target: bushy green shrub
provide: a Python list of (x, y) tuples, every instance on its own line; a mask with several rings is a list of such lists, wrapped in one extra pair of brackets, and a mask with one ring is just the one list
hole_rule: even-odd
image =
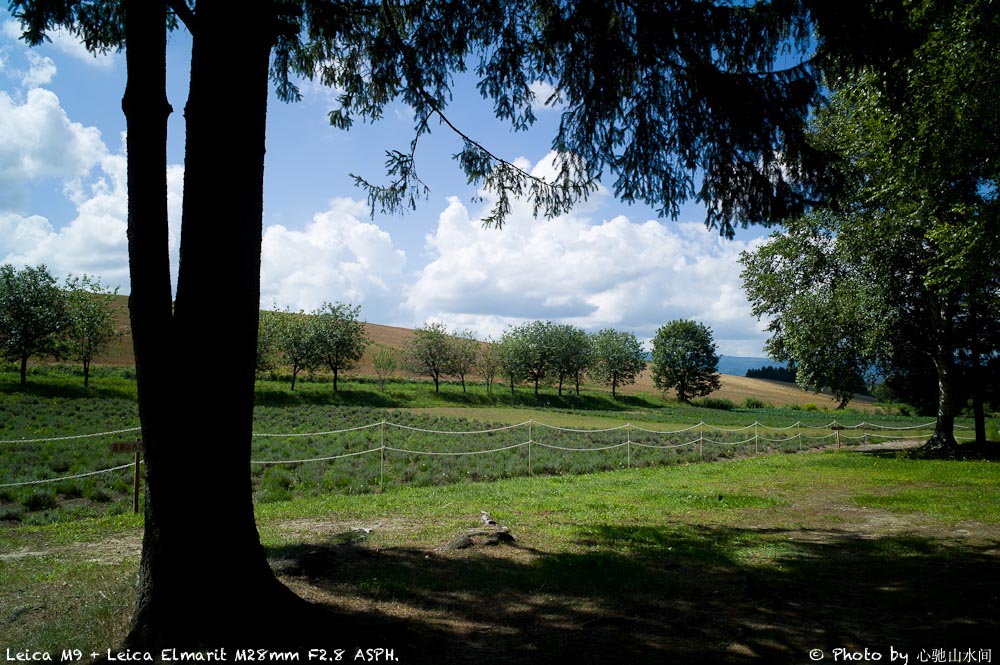
[(57, 504), (56, 495), (50, 490), (36, 490), (22, 500), (22, 505), (29, 511), (37, 511), (55, 508)]
[(803, 410), (809, 412), (816, 412), (821, 411), (817, 404), (811, 403), (805, 403), (802, 407)]
[(295, 476), (284, 468), (275, 466), (266, 469), (264, 473), (261, 485), (264, 490), (283, 490), (287, 491), (291, 489), (295, 483)]
[(55, 488), (55, 492), (67, 499), (81, 498), (84, 494), (83, 489), (80, 483), (76, 480), (65, 480), (56, 484)]
[(729, 411), (734, 409), (735, 405), (731, 400), (723, 398), (716, 398), (706, 397), (694, 402), (695, 405), (704, 408)]
[(747, 397), (744, 401), (743, 406), (747, 409), (756, 409), (773, 408), (772, 404), (756, 397)]
[(97, 503), (107, 503), (112, 501), (112, 494), (102, 487), (94, 487), (86, 493), (86, 498)]

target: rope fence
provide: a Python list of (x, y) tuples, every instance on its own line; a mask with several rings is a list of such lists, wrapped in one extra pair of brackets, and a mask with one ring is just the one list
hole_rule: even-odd
[[(379, 445), (362, 450), (302, 458), (251, 460), (251, 464), (261, 466), (298, 465), (316, 462), (327, 462), (380, 453), (380, 486), (385, 475), (386, 453), (448, 457), (462, 457), (488, 454), (527, 448), (528, 470), (531, 475), (532, 447), (572, 453), (609, 451), (626, 447), (628, 468), (633, 466), (633, 449), (672, 450), (695, 446), (702, 458), (705, 445), (731, 447), (754, 445), (754, 454), (760, 454), (760, 444), (785, 444), (798, 441), (800, 451), (806, 438), (813, 443), (835, 439), (839, 448), (843, 441), (867, 443), (873, 439), (885, 440), (900, 439), (901, 432), (934, 429), (935, 422), (906, 426), (894, 426), (865, 422), (849, 425), (834, 421), (825, 425), (810, 425), (799, 422), (784, 426), (771, 426), (758, 422), (740, 427), (724, 427), (703, 422), (673, 430), (658, 430), (627, 423), (615, 427), (589, 429), (561, 427), (531, 419), (518, 424), (473, 430), (450, 430), (426, 429), (384, 420), (355, 427), (308, 432), (254, 433), (252, 437), (263, 439), (287, 439), (328, 437), (375, 429), (379, 430)], [(527, 439), (510, 445), (462, 451), (438, 451), (386, 445), (385, 438), (387, 429), (431, 435), (438, 437), (462, 437), (472, 435), (489, 435), (527, 428)], [(586, 447), (563, 446), (536, 440), (534, 434), (538, 429), (549, 430), (570, 434), (590, 435), (623, 432), (626, 440), (605, 445)], [(33, 444), (79, 440), (138, 432), (140, 428), (135, 427), (102, 432), (64, 436), (0, 440), (0, 444)], [(0, 488), (12, 488), (53, 483), (116, 472), (132, 467), (132, 463), (60, 477), (0, 484)], [(633, 433), (665, 437), (695, 432), (695, 438), (677, 443), (659, 444), (632, 440)], [(753, 435), (734, 442), (705, 437), (705, 431), (726, 434), (736, 434), (751, 431)], [(765, 437), (761, 432), (785, 432), (796, 429), (796, 434), (779, 438)], [(829, 434), (802, 433), (803, 427), (811, 431), (831, 430)], [(867, 430), (860, 434), (845, 434), (845, 430), (852, 431)], [(955, 424), (956, 429), (971, 429), (967, 426)], [(975, 437), (955, 437), (959, 440), (971, 440)], [(879, 431), (894, 432), (880, 435)]]

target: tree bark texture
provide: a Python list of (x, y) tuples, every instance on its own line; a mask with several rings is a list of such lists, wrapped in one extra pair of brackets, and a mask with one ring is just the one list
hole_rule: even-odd
[[(187, 132), (181, 250), (176, 304), (171, 304), (166, 211), (166, 121), (170, 108), (165, 98), (165, 16), (163, 3), (128, 0), (126, 20), (129, 79), (123, 104), (128, 122), (129, 233), (132, 288), (130, 300), (146, 466), (145, 530), (136, 605), (127, 645), (134, 648), (223, 646), (248, 637), (280, 634), (282, 627), (274, 620), (302, 602), (276, 580), (268, 565), (255, 524), (249, 472), (259, 291), (265, 121), (271, 29), (270, 3), (233, 4), (217, 0), (199, 0), (195, 9), (189, 100), (185, 109)], [(227, 380), (224, 387), (189, 379), (182, 369), (197, 357), (207, 338), (221, 338), (214, 369)]]
[(955, 375), (956, 369), (954, 360), (946, 350), (938, 353), (935, 359), (935, 366), (938, 378), (938, 411), (934, 433), (927, 443), (928, 447), (939, 447), (950, 449), (957, 447), (957, 442), (954, 435), (954, 426), (957, 409), (955, 390)]

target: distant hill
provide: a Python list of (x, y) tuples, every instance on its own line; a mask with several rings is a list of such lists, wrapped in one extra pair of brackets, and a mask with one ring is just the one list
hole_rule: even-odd
[(721, 356), (719, 362), (718, 371), (722, 374), (727, 374), (741, 377), (746, 375), (747, 370), (754, 369), (758, 369), (768, 366), (782, 366), (784, 364), (765, 357), (751, 357)]

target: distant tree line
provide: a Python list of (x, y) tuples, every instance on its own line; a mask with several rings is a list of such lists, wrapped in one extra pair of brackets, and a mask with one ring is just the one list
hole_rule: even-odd
[(795, 383), (797, 373), (795, 367), (773, 366), (767, 366), (757, 369), (747, 369), (745, 376), (748, 378), (763, 379), (786, 382)]
[(20, 363), (20, 385), (26, 385), (28, 360), (32, 358), (70, 359), (82, 363), (85, 387), (89, 386), (90, 366), (95, 357), (108, 348), (112, 341), (122, 334), (115, 324), (114, 301), (118, 292), (102, 285), (98, 278), (68, 276), (61, 286), (45, 265), (27, 266), (19, 270), (10, 264), (0, 265), (0, 350), (5, 360)]
[[(399, 369), (430, 378), (437, 393), (443, 378), (458, 380), (465, 392), (470, 376), (483, 380), (490, 396), (496, 384), (503, 381), (514, 395), (517, 385), (529, 384), (537, 396), (541, 386), (555, 386), (561, 397), (564, 390), (575, 390), (578, 396), (584, 378), (610, 387), (615, 398), (620, 387), (633, 384), (647, 365), (647, 356), (634, 333), (607, 328), (591, 334), (575, 326), (547, 321), (533, 321), (510, 327), (496, 340), (480, 341), (472, 330), (450, 330), (440, 322), (429, 322), (415, 329), (401, 350), (381, 346), (372, 354), (372, 365), (380, 388), (384, 390), (386, 381)], [(329, 369), (334, 375), (334, 391), (339, 374), (354, 368), (371, 342), (359, 317), (360, 307), (328, 302), (315, 311), (261, 311), (258, 341), (258, 371), (269, 371), (281, 366), (291, 369), (291, 390), (302, 370)], [(653, 342), (652, 372), (655, 385), (662, 390), (674, 389), (681, 400), (704, 395), (718, 388), (717, 356), (709, 329), (692, 321), (675, 321), (661, 328)]]
[[(399, 368), (432, 378), (436, 393), (444, 376), (458, 380), (465, 392), (468, 377), (477, 376), (485, 381), (489, 395), (498, 381), (508, 384), (513, 395), (517, 385), (530, 384), (537, 395), (541, 386), (555, 386), (561, 397), (565, 389), (579, 393), (584, 378), (610, 387), (615, 398), (620, 387), (633, 384), (647, 366), (647, 355), (634, 333), (607, 328), (591, 334), (575, 326), (549, 321), (533, 321), (508, 328), (497, 340), (479, 341), (471, 330), (449, 330), (443, 323), (429, 322), (417, 328), (402, 349), (379, 347), (371, 359), (380, 388)], [(90, 276), (68, 277), (61, 286), (45, 266), (17, 268), (0, 265), (0, 347), (6, 359), (20, 362), (21, 385), (26, 383), (28, 360), (33, 357), (73, 359), (83, 364), (85, 386), (89, 384), (90, 363), (122, 332), (116, 328), (113, 303), (117, 293)], [(355, 368), (371, 343), (357, 305), (326, 303), (311, 311), (260, 311), (256, 368), (260, 373), (283, 367), (290, 369), (292, 391), (302, 371), (331, 371), (336, 392), (340, 375)], [(651, 368), (654, 384), (663, 391), (673, 389), (682, 401), (707, 394), (719, 388), (718, 358), (709, 328), (693, 321), (672, 321), (659, 329), (653, 341)]]

